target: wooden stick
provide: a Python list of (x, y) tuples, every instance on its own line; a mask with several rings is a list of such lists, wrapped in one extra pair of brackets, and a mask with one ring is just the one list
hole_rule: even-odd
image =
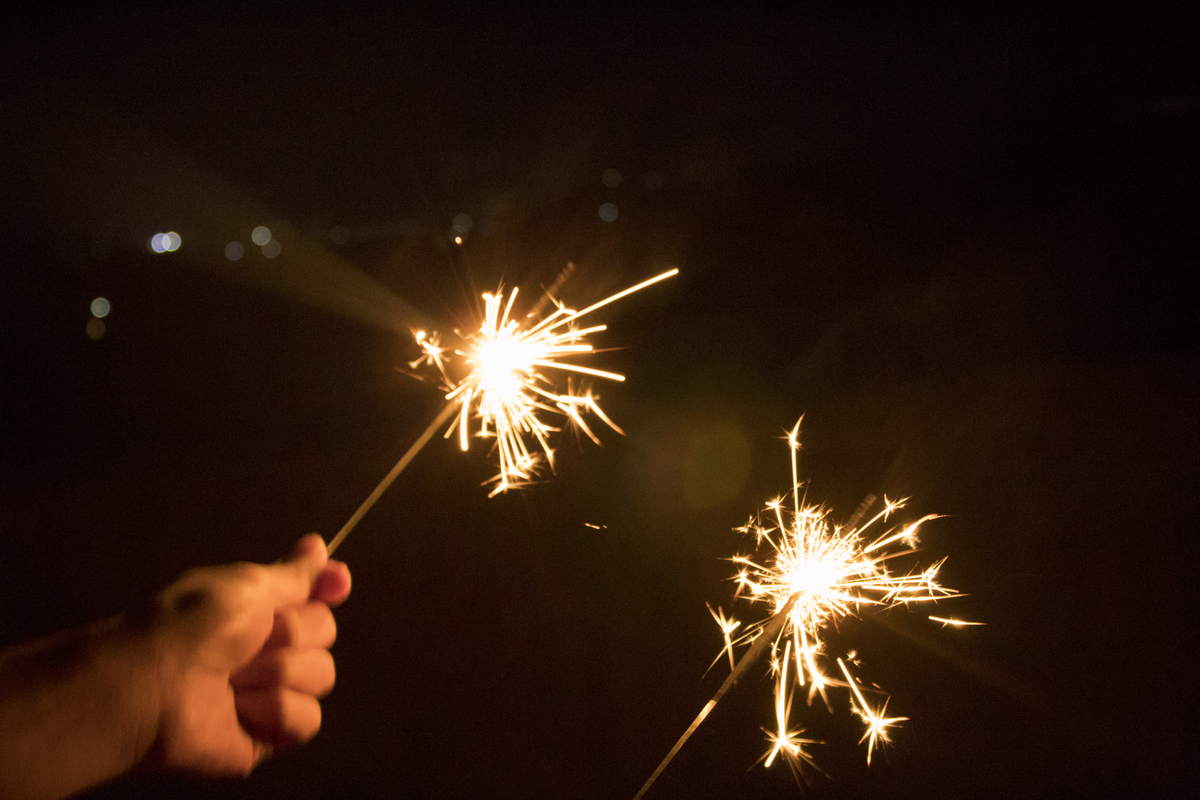
[(327, 546), (327, 554), (332, 555), (349, 533), (417, 454), (428, 442), (439, 427), (445, 423), (458, 407), (457, 403), (449, 402), (371, 493)]
[(770, 642), (776, 637), (783, 626), (799, 594), (794, 594), (766, 626), (721, 686), (636, 794), (633, 800), (640, 800), (674, 757), (719, 701), (753, 663), (757, 661)]

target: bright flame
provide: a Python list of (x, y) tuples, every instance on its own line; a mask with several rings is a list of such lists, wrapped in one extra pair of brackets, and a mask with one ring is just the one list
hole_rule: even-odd
[[(456, 330), (462, 345), (452, 350), (442, 346), (437, 332), (415, 331), (414, 336), (422, 354), (410, 367), (431, 366), (439, 371), (447, 392), (446, 399), (459, 407), (458, 417), (446, 434), (449, 438), (457, 429), (461, 449), (468, 449), (472, 428), (478, 438), (494, 439), (500, 470), (491, 481), (497, 484), (488, 496), (531, 482), (544, 462), (554, 469), (554, 453), (549, 437), (560, 429), (545, 420), (546, 413), (566, 416), (597, 444), (601, 442), (585, 421), (584, 414), (590, 411), (617, 433), (624, 433), (598, 406), (598, 396), (586, 387), (577, 388), (569, 378), (565, 391), (555, 386), (551, 370), (623, 382), (623, 375), (560, 360), (594, 352), (586, 337), (605, 330), (605, 325), (578, 327), (578, 319), (620, 298), (672, 276), (679, 270), (672, 269), (602, 300), (580, 311), (571, 310), (551, 296), (555, 311), (540, 321), (532, 311), (522, 321), (512, 313), (518, 291), (483, 294), (483, 321), (478, 330), (465, 335)], [(453, 380), (447, 366), (459, 360), (469, 371), (465, 378)]]
[(737, 593), (771, 608), (771, 617), (747, 627), (740, 638), (730, 642), (730, 633), (738, 622), (714, 614), (727, 643), (720, 653), (761, 636), (775, 614), (787, 614), (771, 647), (776, 700), (776, 730), (768, 735), (773, 746), (766, 757), (768, 767), (781, 754), (794, 769), (802, 762), (812, 763), (801, 745), (807, 743), (789, 723), (794, 689), (807, 685), (807, 704), (819, 693), (828, 708), (827, 687), (847, 687), (852, 691), (851, 706), (867, 726), (861, 741), (868, 741), (868, 765), (876, 745), (888, 742), (888, 729), (906, 718), (885, 716), (887, 700), (876, 710), (867, 703), (843, 659), (836, 659), (846, 680), (826, 676), (823, 633), (843, 617), (857, 615), (862, 609), (931, 601), (956, 595), (936, 582), (940, 561), (922, 571), (892, 572), (894, 559), (914, 553), (919, 525), (938, 517), (932, 514), (901, 528), (888, 530), (870, 540), (865, 532), (877, 523), (883, 522), (905, 502), (884, 501), (884, 508), (863, 525), (833, 526), (828, 520), (828, 511), (804, 504), (797, 475), (799, 421), (787, 437), (791, 451), (793, 479), (791, 512), (785, 509), (782, 497), (768, 503), (762, 513), (737, 530), (755, 535), (756, 550), (766, 544), (767, 559), (739, 555), (731, 560), (738, 564)]

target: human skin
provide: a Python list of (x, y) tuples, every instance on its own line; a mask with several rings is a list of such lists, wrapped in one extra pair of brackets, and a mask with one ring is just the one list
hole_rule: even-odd
[(138, 768), (178, 770), (213, 775), (247, 775), (274, 750), (303, 742), (315, 736), (322, 722), (319, 700), (333, 688), (336, 673), (329, 649), (337, 634), (332, 611), (350, 592), (350, 574), (344, 563), (328, 560), (324, 542), (315, 534), (301, 538), (289, 559), (269, 566), (245, 563), (191, 570), (161, 593), (147, 608), (0, 651), (0, 797), (17, 800), (65, 797)]

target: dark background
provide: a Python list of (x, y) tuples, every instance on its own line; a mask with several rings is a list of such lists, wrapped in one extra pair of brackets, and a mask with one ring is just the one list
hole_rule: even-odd
[[(803, 413), (801, 475), (840, 520), (869, 492), (912, 497), (906, 516), (949, 515), (926, 526), (924, 559), (947, 557), (943, 582), (970, 594), (936, 609), (988, 626), (947, 630), (903, 610), (844, 623), (829, 646), (860, 653), (862, 677), (892, 691), (891, 711), (910, 718), (869, 768), (844, 696), (800, 714), (822, 769), (800, 790), (784, 767), (758, 767), (773, 700), (764, 668), (730, 693), (659, 780), (649, 797), (1179, 797), (1195, 786), (1196, 360), (1197, 65), (1196, 14), (833, 11), (788, 15), (499, 14), (459, 8), (425, 12), (211, 13), (15, 18), (3, 34), (0, 235), (0, 642), (11, 643), (124, 609), (192, 565), (276, 558), (307, 530), (333, 534), (439, 408), (437, 391), (395, 370), (416, 355), (406, 327), (421, 315), (443, 330), (468, 325), (477, 294), (503, 283), (535, 296), (571, 261), (578, 266), (561, 295), (578, 307), (675, 264), (682, 275), (606, 309), (598, 365), (627, 374), (625, 385), (599, 385), (605, 409), (629, 435), (603, 432), (604, 447), (563, 434), (557, 476), (525, 490), (486, 500), (489, 457), (435, 439), (337, 552), (354, 571), (355, 593), (339, 612), (338, 679), (319, 738), (236, 783), (133, 778), (97, 797), (631, 797), (716, 688), (728, 667), (703, 674), (722, 643), (705, 602), (750, 618), (758, 612), (733, 602), (728, 557), (746, 548), (733, 529), (791, 482), (783, 433)], [(101, 339), (85, 334), (95, 296), (112, 301)], [(265, 222), (283, 249), (268, 261), (248, 239)], [(145, 243), (163, 229), (181, 233), (180, 251), (156, 256)], [(451, 224), (461, 212), (475, 222), (459, 247)], [(248, 247), (240, 263), (221, 255), (231, 239)]]

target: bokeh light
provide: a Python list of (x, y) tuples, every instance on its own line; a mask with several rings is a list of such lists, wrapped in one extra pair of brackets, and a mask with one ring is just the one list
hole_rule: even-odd
[(265, 226), (258, 226), (251, 232), (251, 239), (253, 243), (261, 247), (271, 241), (271, 231)]
[(101, 339), (105, 335), (106, 329), (105, 323), (100, 319), (94, 317), (88, 321), (86, 328), (86, 334), (88, 338), (94, 341)]
[(602, 173), (601, 180), (604, 185), (609, 188), (615, 188), (621, 183), (622, 179), (620, 172), (612, 168), (608, 168)]
[(90, 307), (91, 312), (95, 318), (102, 318), (108, 315), (111, 309), (111, 304), (105, 297), (97, 297), (91, 302)]
[(452, 225), (454, 232), (460, 235), (466, 235), (471, 229), (473, 225), (472, 217), (468, 214), (464, 213), (459, 213), (453, 218)]
[(280, 254), (281, 250), (281, 244), (276, 240), (272, 239), (262, 245), (262, 253), (267, 258), (274, 258)]
[(612, 203), (603, 203), (599, 209), (599, 216), (602, 221), (607, 222), (612, 222), (617, 218), (618, 212), (616, 205)]
[(234, 241), (230, 241), (225, 248), (224, 252), (227, 259), (231, 261), (235, 261), (239, 260), (243, 257), (245, 252), (244, 247), (240, 242)]
[(165, 233), (157, 233), (149, 240), (149, 246), (152, 251), (157, 253), (172, 252), (178, 250), (181, 244), (181, 237), (175, 232), (167, 232)]

